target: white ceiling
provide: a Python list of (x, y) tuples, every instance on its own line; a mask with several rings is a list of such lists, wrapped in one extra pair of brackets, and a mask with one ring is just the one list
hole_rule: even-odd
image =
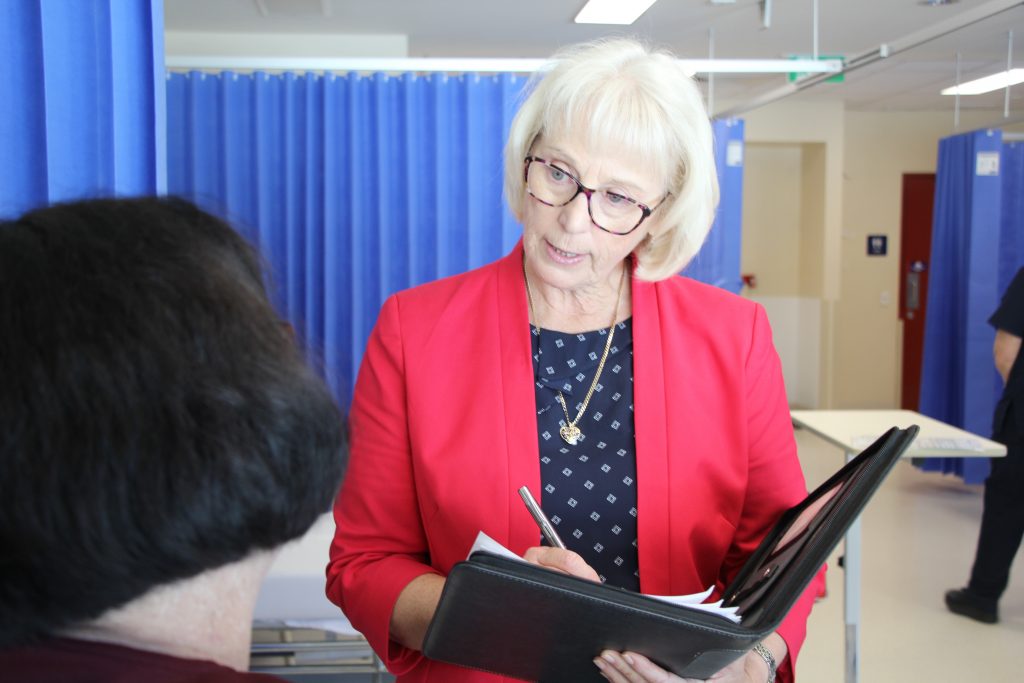
[[(316, 34), (395, 34), (407, 36), (409, 57), (546, 57), (560, 46), (613, 33), (628, 33), (669, 48), (682, 57), (707, 58), (712, 30), (715, 58), (781, 58), (813, 52), (813, 0), (771, 0), (771, 27), (763, 28), (759, 0), (736, 0), (732, 3), (707, 0), (658, 0), (634, 25), (622, 28), (576, 25), (571, 21), (585, 0), (165, 0), (165, 25), (168, 32)], [(801, 99), (842, 99), (851, 110), (953, 111), (953, 98), (940, 96), (937, 91), (956, 82), (956, 52), (961, 54), (961, 81), (1006, 69), (1009, 31), (1014, 32), (1013, 66), (1024, 66), (1024, 0), (960, 0), (946, 6), (929, 6), (922, 0), (817, 0), (819, 54), (850, 57), (876, 50), (883, 44), (901, 46), (901, 39), (941, 25), (951, 28), (969, 17), (993, 15), (911, 49), (848, 72), (843, 83), (824, 83), (792, 96)], [(741, 105), (786, 85), (785, 75), (731, 76), (714, 76), (715, 112), (728, 104)], [(1004, 115), (1004, 91), (960, 99), (961, 111), (987, 109), (995, 119)], [(1010, 119), (1024, 117), (1024, 83), (1011, 90)], [(259, 56), (259, 44), (255, 41), (252, 56)]]

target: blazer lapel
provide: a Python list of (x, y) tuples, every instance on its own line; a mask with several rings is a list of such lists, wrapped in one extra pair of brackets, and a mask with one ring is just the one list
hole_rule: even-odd
[(667, 442), (666, 389), (664, 379), (662, 339), (657, 290), (656, 284), (633, 278), (632, 285), (634, 368), (634, 406), (636, 438), (638, 502), (638, 543), (641, 589), (644, 593), (671, 594), (671, 563), (669, 503), (670, 489)]
[(504, 414), (508, 469), (508, 511), (509, 527), (507, 546), (515, 552), (522, 553), (526, 548), (539, 545), (539, 531), (518, 494), (518, 489), (526, 484), (536, 498), (541, 499), (537, 420), (527, 298), (522, 269), (523, 248), (521, 240), (512, 252), (501, 261), (498, 270), (497, 295), (497, 308), (500, 328), (500, 355), (503, 404), (494, 408)]

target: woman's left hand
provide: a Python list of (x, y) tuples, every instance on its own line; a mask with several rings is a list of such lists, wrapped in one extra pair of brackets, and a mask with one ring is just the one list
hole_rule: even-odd
[[(657, 666), (644, 656), (631, 652), (622, 653), (611, 651), (604, 651), (594, 661), (605, 678), (614, 683), (702, 683), (697, 679), (682, 678)], [(736, 660), (706, 680), (722, 683), (764, 683), (768, 678), (767, 666), (759, 656), (752, 652)]]

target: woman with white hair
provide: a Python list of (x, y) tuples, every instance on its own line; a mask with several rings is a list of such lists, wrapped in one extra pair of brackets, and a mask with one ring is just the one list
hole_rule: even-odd
[[(523, 238), (508, 256), (482, 268), (398, 293), (387, 300), (368, 344), (351, 409), (351, 462), (335, 510), (338, 528), (331, 550), (327, 591), (401, 681), (493, 681), (500, 677), (426, 659), (419, 650), (451, 567), (464, 558), (480, 530), (533, 563), (649, 594), (697, 593), (712, 584), (721, 592), (781, 513), (807, 495), (795, 448), (778, 358), (763, 308), (731, 294), (676, 275), (697, 252), (710, 228), (718, 196), (711, 129), (698, 89), (673, 58), (624, 38), (580, 45), (556, 55), (552, 69), (539, 76), (513, 122), (505, 153), (505, 188), (510, 206), (523, 226)], [(773, 635), (714, 677), (723, 681), (755, 681), (790, 680), (819, 576)], [(637, 653), (595, 652), (595, 671), (614, 681), (681, 681)], [(537, 528), (516, 492), (525, 483), (539, 498), (569, 550), (542, 545)]]

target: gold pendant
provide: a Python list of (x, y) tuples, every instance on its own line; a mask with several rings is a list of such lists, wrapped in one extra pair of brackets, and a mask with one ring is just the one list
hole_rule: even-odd
[(582, 434), (580, 429), (575, 424), (566, 424), (560, 428), (560, 436), (569, 444), (575, 446)]

